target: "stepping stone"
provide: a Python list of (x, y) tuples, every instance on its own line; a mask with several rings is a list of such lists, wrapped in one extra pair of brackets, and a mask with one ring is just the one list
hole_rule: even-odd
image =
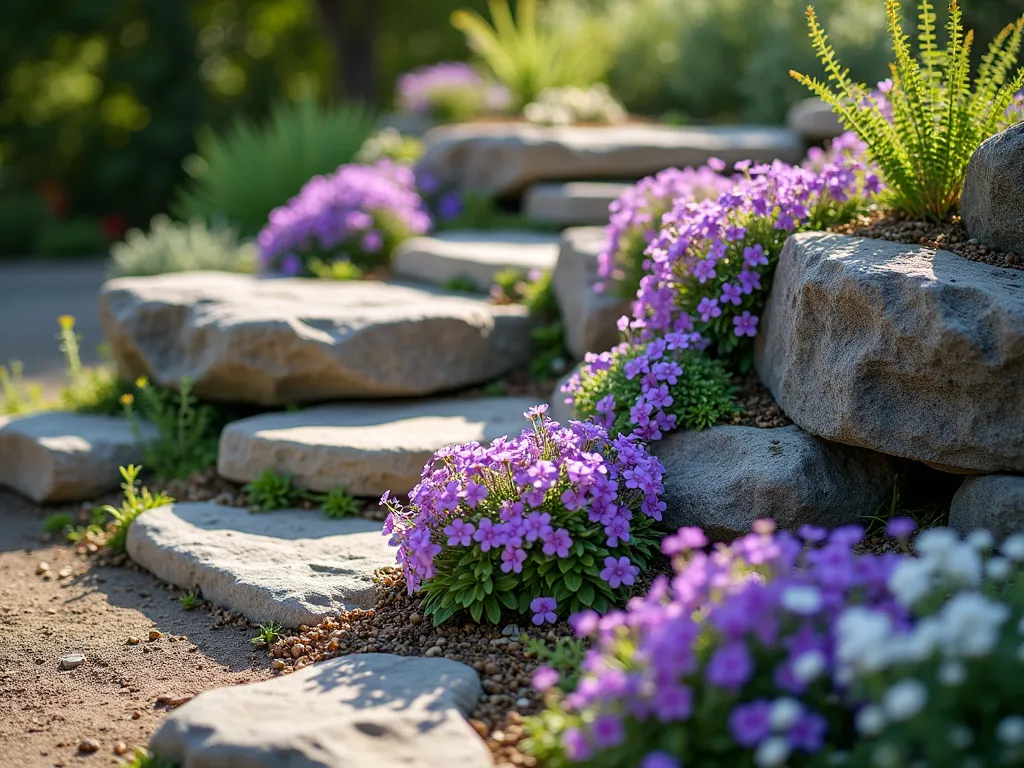
[(788, 416), (803, 429), (826, 439), (920, 461), (951, 472), (1024, 472), (1024, 272), (973, 262), (949, 252), (889, 242), (822, 233), (805, 233), (790, 237), (783, 249), (757, 337), (755, 364), (761, 379)]
[(818, 98), (809, 98), (792, 105), (787, 114), (787, 126), (809, 142), (816, 143), (835, 138), (844, 133), (844, 129), (830, 105)]
[(100, 294), (102, 324), (120, 373), (129, 380), (144, 374), (163, 386), (176, 387), (183, 376), (192, 379), (196, 396), (209, 400), (273, 405), (350, 398), (417, 396), (488, 381), (530, 360), (532, 323), (525, 306), (496, 306), (483, 299), (429, 288), (374, 281), (332, 281), (309, 279), (262, 279), (253, 276), (212, 272), (198, 272), (109, 280)]
[(557, 264), (554, 271), (552, 285), (561, 312), (567, 349), (577, 359), (582, 359), (587, 352), (603, 352), (619, 343), (620, 335), (616, 323), (621, 316), (630, 313), (630, 302), (617, 296), (611, 286), (603, 293), (594, 293), (594, 287), (598, 280), (598, 256), (604, 248), (605, 240), (604, 228), (599, 227), (578, 227), (563, 231)]
[(128, 528), (127, 545), (129, 557), (161, 579), (185, 589), (200, 589), (204, 598), (237, 612), (256, 623), (276, 622), (286, 627), (317, 624), (323, 617), (354, 608), (370, 609), (376, 602), (373, 571), (395, 564), (395, 551), (387, 543), (379, 523), (361, 519), (330, 520), (317, 511), (283, 510), (259, 513), (209, 502), (174, 503), (144, 513)]
[(441, 447), (475, 441), (485, 444), (501, 436), (518, 435), (526, 425), (523, 413), (537, 402), (531, 397), (493, 397), (387, 403), (330, 405), (293, 412), (270, 413), (231, 422), (221, 434), (217, 472), (235, 482), (250, 482), (269, 467), (292, 476), (297, 486), (323, 493), (338, 485), (353, 495), (377, 498), (386, 491), (405, 494), (418, 483), (425, 464)]
[(1024, 475), (994, 474), (968, 477), (953, 497), (950, 509), (949, 526), (965, 536), (976, 529), (987, 529), (999, 541), (1014, 533), (1024, 531)]
[(584, 225), (605, 225), (610, 221), (609, 205), (620, 197), (622, 193), (634, 185), (621, 182), (568, 182), (564, 183), (545, 183), (532, 186), (524, 193), (523, 210), (526, 217), (534, 221), (554, 224), (562, 227)]
[(453, 279), (468, 279), (481, 292), (488, 293), (497, 273), (508, 268), (515, 268), (528, 272), (535, 269), (550, 271), (558, 258), (558, 235), (524, 231), (450, 231), (427, 237), (411, 238), (398, 246), (392, 260), (392, 272), (397, 278), (440, 286)]
[(673, 431), (651, 447), (665, 467), (663, 500), (668, 504), (662, 525), (672, 532), (683, 526), (700, 526), (714, 539), (728, 540), (748, 532), (756, 519), (774, 518), (779, 528), (795, 532), (803, 523), (830, 528), (859, 522), (862, 516), (876, 514), (880, 504), (891, 497), (899, 462), (887, 456), (822, 440), (792, 426), (771, 429), (737, 426), (716, 426), (700, 432)]
[(279, 768), (296, 765), (305, 768), (434, 768), (440, 764), (461, 768), (489, 768), (494, 764), (488, 749), (466, 720), (483, 692), (475, 670), (453, 660), (370, 653), (335, 658), (268, 681), (207, 691), (170, 713), (150, 740), (149, 750), (168, 761), (181, 766), (243, 766), (247, 768)]
[[(117, 488), (121, 480), (118, 467), (140, 462), (142, 452), (128, 420), (124, 417), (62, 412), (43, 412), (24, 416), (0, 417), (0, 485), (6, 485), (38, 503), (81, 501), (91, 499)], [(152, 425), (140, 423), (140, 433), (144, 439), (153, 439), (157, 433)]]
[(470, 189), (497, 196), (515, 195), (536, 182), (606, 179), (636, 180), (669, 167), (701, 166), (715, 156), (730, 164), (746, 159), (769, 162), (777, 158), (795, 164), (803, 159), (803, 139), (785, 128), (740, 126), (679, 127), (655, 124), (549, 127), (517, 122), (456, 124), (437, 127), (425, 135), (426, 149), (418, 168)]

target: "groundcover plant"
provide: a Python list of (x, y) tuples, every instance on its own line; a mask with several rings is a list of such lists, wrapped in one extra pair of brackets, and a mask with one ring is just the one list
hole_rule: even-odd
[(499, 623), (503, 611), (530, 614), (538, 625), (586, 608), (604, 611), (623, 601), (642, 570), (646, 568), (657, 538), (652, 529), (665, 507), (661, 500), (663, 467), (637, 437), (611, 438), (601, 426), (587, 422), (571, 422), (566, 428), (544, 417), (545, 404), (526, 412), (532, 425), (516, 438), (499, 438), (486, 447), (474, 442), (441, 449), (424, 468), (421, 482), (410, 492), (408, 505), (401, 505), (387, 493), (380, 501), (390, 512), (383, 530), (394, 546), (410, 593), (424, 592), (423, 610), (438, 624), (462, 610), (475, 619)]

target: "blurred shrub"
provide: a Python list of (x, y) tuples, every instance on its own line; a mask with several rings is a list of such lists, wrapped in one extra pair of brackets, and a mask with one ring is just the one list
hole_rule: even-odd
[(33, 251), (36, 235), (51, 218), (50, 212), (43, 199), (37, 195), (16, 190), (0, 194), (0, 255), (28, 255)]
[(76, 217), (64, 220), (52, 220), (46, 223), (37, 231), (33, 244), (33, 252), (38, 255), (48, 257), (57, 257), (81, 255), (97, 256), (107, 252), (109, 241), (99, 220), (93, 217)]
[(111, 246), (112, 269), (113, 276), (142, 276), (184, 271), (206, 270), (223, 271), (252, 271), (255, 261), (255, 245), (241, 244), (235, 231), (223, 226), (210, 227), (199, 221), (189, 223), (173, 222), (163, 214), (153, 217), (148, 233), (136, 228), (127, 232), (124, 241)]
[(329, 173), (352, 160), (374, 128), (376, 118), (364, 108), (351, 106), (323, 108), (311, 100), (295, 104), (278, 104), (264, 125), (240, 118), (224, 136), (207, 132), (198, 139), (198, 154), (188, 162), (191, 180), (180, 192), (172, 207), (173, 214), (183, 220), (197, 219), (209, 223), (222, 219), (239, 228), (243, 235), (255, 235), (266, 222), (271, 210), (292, 198), (311, 177)]
[(356, 162), (366, 164), (372, 164), (383, 159), (388, 159), (400, 164), (413, 164), (422, 156), (424, 149), (422, 140), (414, 136), (404, 135), (394, 128), (386, 127), (369, 136), (363, 144), (355, 158)]

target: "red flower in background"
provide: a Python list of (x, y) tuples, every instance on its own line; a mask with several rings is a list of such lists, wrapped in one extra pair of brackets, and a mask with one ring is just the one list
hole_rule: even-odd
[(127, 223), (123, 217), (117, 214), (112, 214), (105, 216), (102, 220), (102, 228), (105, 236), (112, 241), (121, 239), (127, 227)]

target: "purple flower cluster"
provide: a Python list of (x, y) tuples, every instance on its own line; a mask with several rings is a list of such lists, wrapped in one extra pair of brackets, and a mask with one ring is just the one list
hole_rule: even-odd
[(836, 139), (828, 155), (815, 155), (805, 166), (793, 166), (777, 161), (771, 164), (736, 163), (736, 170), (744, 175), (733, 188), (714, 199), (699, 201), (680, 199), (662, 219), (662, 228), (646, 249), (648, 272), (641, 280), (634, 309), (635, 320), (643, 325), (646, 338), (665, 333), (698, 330), (723, 358), (732, 356), (742, 340), (755, 337), (775, 262), (788, 234), (802, 228), (818, 229), (847, 220), (860, 208), (863, 198), (880, 190), (880, 179), (863, 162), (864, 146), (850, 133)]
[(272, 211), (267, 224), (258, 235), (260, 271), (296, 275), (307, 274), (310, 259), (320, 259), (328, 263), (344, 259), (360, 267), (386, 261), (397, 242), (409, 236), (427, 233), (431, 227), (431, 220), (415, 187), (415, 178), (411, 169), (384, 160), (374, 165), (345, 164), (331, 174), (311, 178), (287, 204)]
[[(900, 623), (908, 622), (908, 614), (891, 596), (886, 584), (902, 557), (898, 555), (857, 555), (852, 549), (863, 537), (863, 529), (851, 525), (831, 532), (805, 525), (798, 536), (774, 532), (771, 523), (760, 521), (753, 532), (729, 545), (710, 549), (701, 529), (685, 528), (663, 541), (663, 551), (674, 558), (675, 578), (658, 577), (646, 598), (632, 600), (627, 610), (600, 616), (590, 610), (570, 617), (577, 634), (592, 639), (577, 687), (560, 701), (548, 702), (562, 710), (567, 727), (559, 736), (568, 759), (581, 763), (603, 750), (603, 765), (628, 765), (630, 761), (616, 762), (614, 749), (624, 745), (626, 731), (655, 750), (640, 765), (748, 764), (752, 750), (756, 766), (787, 765), (793, 753), (817, 753), (830, 730), (849, 722), (832, 700), (836, 691), (836, 620), (852, 604), (868, 606)], [(539, 676), (550, 686), (555, 680), (547, 670)], [(675, 743), (670, 755), (654, 748)], [(686, 738), (670, 739), (682, 729)]]
[[(632, 584), (639, 571), (632, 558), (636, 532), (648, 531), (651, 520), (661, 520), (662, 466), (639, 439), (623, 437), (611, 440), (603, 428), (588, 422), (572, 422), (565, 428), (543, 416), (546, 404), (526, 413), (533, 424), (518, 437), (497, 439), (485, 447), (476, 442), (442, 448), (425, 466), (420, 483), (410, 492), (408, 505), (400, 505), (386, 493), (381, 502), (390, 510), (384, 529), (397, 553), (409, 591), (437, 589), (440, 597), (456, 588), (445, 580), (458, 578), (468, 563), (487, 563), (482, 578), (508, 576), (504, 584), (524, 614), (527, 606), (544, 621), (550, 621), (557, 605), (598, 605), (598, 592), (614, 598), (613, 591)], [(552, 570), (545, 565), (569, 558), (577, 560), (578, 568)], [(467, 585), (473, 591), (479, 584), (475, 580)], [(470, 608), (471, 598), (460, 607)]]
[(404, 113), (448, 119), (467, 118), (480, 111), (501, 111), (508, 108), (511, 100), (507, 89), (488, 82), (471, 66), (463, 62), (442, 62), (409, 71), (398, 78), (396, 98), (398, 110)]
[(603, 292), (612, 281), (622, 283), (620, 291), (631, 298), (634, 294), (642, 271), (650, 268), (644, 261), (644, 251), (660, 227), (662, 215), (671, 210), (676, 200), (698, 200), (717, 197), (735, 184), (736, 179), (722, 174), (726, 164), (713, 157), (708, 165), (695, 169), (688, 167), (684, 169), (670, 168), (643, 179), (628, 189), (609, 206), (610, 218), (605, 234), (605, 245), (598, 258), (598, 271), (602, 281), (595, 286), (595, 291)]

